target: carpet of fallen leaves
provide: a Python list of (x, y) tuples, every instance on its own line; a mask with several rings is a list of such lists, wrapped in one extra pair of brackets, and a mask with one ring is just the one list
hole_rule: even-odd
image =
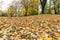
[(48, 38), (49, 37), (53, 37), (51, 38), (58, 39), (56, 38), (60, 37), (60, 15), (38, 15), (34, 16), (22, 17), (0, 17), (0, 40), (16, 40), (29, 39), (33, 40), (38, 39), (39, 39), (43, 36), (44, 38), (44, 36)]

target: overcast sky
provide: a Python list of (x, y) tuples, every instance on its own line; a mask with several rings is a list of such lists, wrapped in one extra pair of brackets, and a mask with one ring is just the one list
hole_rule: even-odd
[[(0, 0), (0, 6), (1, 8), (0, 9), (4, 10), (3, 11), (10, 5), (13, 0)], [(1, 2), (2, 1), (4, 2)], [(1, 3), (2, 3), (2, 4), (1, 5)]]

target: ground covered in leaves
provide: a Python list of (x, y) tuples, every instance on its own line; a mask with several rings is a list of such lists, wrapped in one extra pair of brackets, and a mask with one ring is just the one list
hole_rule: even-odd
[(37, 16), (38, 15), (34, 16), (22, 17), (0, 17), (0, 40), (19, 40), (26, 39), (30, 40), (28, 39), (35, 40), (39, 39), (43, 36), (42, 35), (46, 37), (46, 38), (51, 37), (53, 37), (55, 39), (56, 37), (56, 40), (59, 36), (60, 38), (60, 15), (39, 15)]

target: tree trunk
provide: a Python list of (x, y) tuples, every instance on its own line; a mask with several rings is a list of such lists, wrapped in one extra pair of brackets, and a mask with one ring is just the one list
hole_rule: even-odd
[(54, 8), (55, 14), (57, 14), (56, 9), (57, 8)]
[(54, 8), (55, 14), (57, 14), (57, 6), (56, 8), (57, 5), (56, 4), (57, 0), (53, 0)]
[(42, 6), (42, 14), (44, 14), (44, 6)]
[(49, 2), (49, 14), (51, 14), (51, 0)]
[(40, 13), (44, 14), (44, 11), (47, 0), (40, 0), (42, 9), (42, 12)]

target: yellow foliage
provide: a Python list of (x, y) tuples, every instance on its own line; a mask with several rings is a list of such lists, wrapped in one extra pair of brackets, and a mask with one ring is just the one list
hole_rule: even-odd
[(32, 9), (30, 7), (27, 12), (27, 15), (30, 15)]
[(36, 30), (37, 29), (32, 29), (32, 32), (35, 32)]
[(40, 37), (40, 40), (53, 40), (53, 38), (51, 37), (48, 38), (44, 37)]
[(51, 37), (47, 38), (47, 40), (54, 40), (52, 39), (54, 38)]
[(7, 13), (9, 17), (14, 16), (15, 12), (16, 14), (16, 9), (12, 6), (10, 6), (7, 12)]
[(26, 10), (23, 8), (21, 8), (20, 13), (24, 14), (25, 16)]
[[(38, 8), (39, 3), (38, 5), (39, 1), (37, 0), (32, 0), (28, 1), (28, 2), (25, 6), (26, 13), (27, 17), (29, 15), (34, 15), (39, 12), (35, 10), (39, 9)], [(23, 9), (22, 8), (22, 10), (23, 10)]]
[(58, 40), (60, 40), (60, 37), (58, 37)]
[(45, 35), (41, 35), (40, 40), (46, 40), (45, 37)]

